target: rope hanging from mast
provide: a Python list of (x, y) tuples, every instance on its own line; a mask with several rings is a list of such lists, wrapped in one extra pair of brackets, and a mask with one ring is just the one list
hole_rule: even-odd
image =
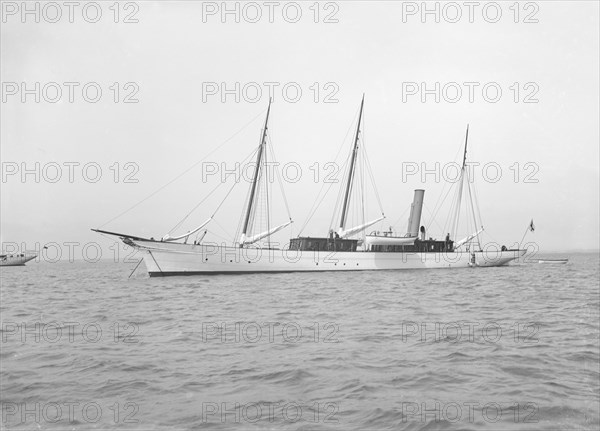
[[(309, 211), (309, 215), (298, 232), (298, 236), (300, 236), (332, 188), (337, 182), (337, 177), (335, 181), (328, 182), (323, 182), (319, 191)], [(348, 127), (345, 135), (339, 147), (334, 160), (334, 165), (336, 164), (345, 145), (349, 134), (353, 127), (355, 121), (352, 121)], [(340, 169), (343, 173), (348, 163), (348, 159), (347, 157)], [(334, 211), (329, 227), (330, 231), (334, 223), (335, 215)], [(341, 196), (339, 192), (336, 201), (335, 208), (338, 207)], [(321, 194), (328, 183), (327, 190), (325, 192), (322, 197)]]
[[(275, 165), (276, 178), (280, 188), (280, 189), (284, 203), (287, 213), (287, 215), (290, 220), (292, 219), (291, 214), (288, 203), (287, 197), (284, 190), (283, 185), (283, 181), (281, 177), (281, 174)], [(271, 140), (268, 135), (269, 143), (268, 148), (271, 154), (271, 157), (274, 163), (277, 160), (275, 154)]]

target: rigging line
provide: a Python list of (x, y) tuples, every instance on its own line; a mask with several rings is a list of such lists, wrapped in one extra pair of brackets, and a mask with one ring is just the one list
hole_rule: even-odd
[(454, 195), (451, 204), (451, 215), (449, 216), (450, 224), (451, 222), (450, 228), (455, 232), (456, 226), (458, 202), (459, 190), (461, 185), (459, 182), (454, 190)]
[[(283, 182), (281, 174), (277, 166), (275, 166), (276, 178), (277, 181), (280, 187), (280, 189), (286, 209), (288, 217), (290, 220), (292, 219), (291, 214), (288, 203), (287, 197), (285, 193), (285, 191), (283, 187)], [(275, 164), (277, 159), (276, 159), (273, 147), (273, 145), (269, 145), (269, 150), (271, 153), (272, 159)], [(271, 142), (270, 138), (268, 142)]]
[(161, 191), (186, 174), (191, 170), (201, 163), (235, 137), (245, 129), (251, 124), (258, 118), (264, 114), (264, 111), (261, 112), (232, 135), (207, 154), (200, 160), (192, 165), (180, 174), (178, 175), (170, 181), (159, 188), (146, 197), (136, 203), (116, 216), (106, 222), (99, 227), (103, 227), (127, 213), (141, 204), (157, 194)]
[[(473, 174), (473, 178), (467, 171), (467, 185), (469, 193), (469, 198), (471, 202), (471, 211), (473, 216), (473, 220), (475, 224), (475, 233), (478, 229), (478, 226), (483, 228), (483, 221), (480, 213), (478, 219), (476, 216), (475, 209), (479, 213), (479, 204), (477, 201), (477, 197), (475, 193), (475, 175), (474, 170), (470, 172)], [(472, 148), (471, 151), (471, 157), (475, 158), (474, 152)], [(478, 234), (477, 239), (480, 249), (481, 245), (479, 242), (479, 236)]]
[(359, 199), (358, 216), (356, 220), (359, 221), (359, 224), (365, 224), (365, 205), (364, 182), (364, 158), (360, 157), (364, 149), (364, 148), (361, 144), (360, 153), (356, 156), (359, 157), (358, 164), (358, 175), (359, 187), (357, 187), (357, 191), (359, 195)]
[[(327, 183), (323, 182), (321, 187), (313, 203), (309, 212), (309, 216), (300, 229), (298, 233), (299, 237), (322, 202), (324, 198), (329, 192), (331, 189), (333, 184), (337, 184), (337, 181), (330, 183), (324, 196), (319, 200), (319, 196), (325, 187)], [(350, 122), (345, 135), (339, 146), (333, 162), (334, 166), (337, 166), (337, 162), (340, 155), (346, 143), (348, 136), (350, 132), (353, 128), (355, 122), (354, 119), (358, 116), (358, 111), (357, 111), (351, 122)], [(342, 167), (342, 170), (347, 163), (347, 159)], [(330, 225), (330, 230), (333, 223), (333, 218)], [(336, 212), (334, 207), (334, 213)]]
[[(365, 143), (366, 139), (365, 136), (366, 124), (365, 126), (366, 116), (363, 111), (363, 115), (362, 122), (363, 124), (361, 136), (361, 144), (360, 151), (358, 155), (360, 158), (360, 170), (361, 194), (362, 219), (361, 224), (366, 224), (366, 214), (367, 210), (366, 205), (367, 205), (365, 193), (365, 173), (366, 169), (365, 165), (366, 151)], [(360, 234), (363, 239), (365, 234), (364, 229)]]
[[(338, 191), (338, 195), (336, 201), (329, 228), (331, 229), (335, 228), (335, 221), (344, 209), (340, 207), (343, 205), (341, 201), (342, 201), (345, 191), (343, 180), (348, 176), (351, 168), (352, 149), (344, 163), (343, 167), (343, 171), (342, 180), (340, 183), (340, 187)], [(350, 192), (349, 197), (348, 205), (350, 208), (350, 204), (352, 197)]]
[[(459, 230), (460, 228), (460, 223), (463, 218), (468, 225), (469, 220), (468, 213), (468, 207), (463, 201), (463, 195), (465, 195), (465, 191), (464, 190), (466, 186), (463, 181), (462, 185), (462, 189), (461, 200), (459, 201), (458, 210), (458, 218), (456, 222), (456, 229)], [(467, 231), (466, 233), (468, 236), (469, 232), (469, 227), (467, 224)]]
[[(439, 196), (434, 209), (433, 216), (437, 218), (437, 213), (440, 211), (450, 192), (453, 188), (451, 184), (443, 199), (440, 204), (440, 199), (441, 199), (447, 184), (451, 182), (446, 181)], [(450, 226), (448, 226), (451, 230), (451, 232), (454, 236), (455, 232), (453, 231), (454, 225), (455, 216), (454, 209), (454, 203), (450, 206), (450, 211), (446, 222), (443, 228), (445, 228), (451, 218), (452, 220)], [(453, 159), (453, 163), (458, 164), (456, 161), (463, 148), (462, 143), (458, 148)], [(460, 174), (458, 181), (459, 183), (462, 177), (462, 169), (459, 164)], [(456, 181), (452, 183), (456, 185)], [(456, 195), (456, 189), (455, 190), (455, 197)]]
[[(360, 179), (361, 185), (360, 190), (361, 208), (362, 212), (358, 214), (362, 217), (359, 219), (361, 224), (366, 224), (366, 215), (368, 211), (368, 202), (366, 194), (365, 173), (364, 158), (361, 158), (360, 164), (359, 168), (360, 168)], [(361, 237), (364, 233), (364, 229), (361, 233)]]
[[(203, 203), (218, 189), (226, 182), (220, 182), (215, 188), (211, 190), (209, 194), (204, 197), (200, 202), (191, 209), (185, 217), (181, 220), (170, 230), (167, 232), (170, 234), (175, 230), (179, 228), (196, 209)], [(251, 159), (257, 150), (255, 150), (240, 163), (243, 164), (248, 160)], [(238, 183), (234, 180), (234, 186)], [(224, 201), (219, 204), (219, 208), (220, 207)], [(230, 192), (226, 195), (228, 196)], [(215, 212), (216, 214), (216, 209)]]
[[(244, 227), (239, 226), (239, 230), (243, 230), (244, 235), (248, 230), (252, 231), (254, 222), (257, 212), (257, 207), (260, 200), (259, 199), (261, 183), (261, 179), (263, 174), (262, 158), (261, 155), (266, 145), (267, 129), (268, 131), (267, 123), (265, 123), (265, 127), (261, 129), (261, 138), (260, 143), (257, 149), (259, 159), (255, 167), (253, 181), (246, 198), (247, 205), (243, 207), (245, 210), (242, 215), (242, 219), (240, 221)], [(267, 112), (267, 121), (268, 119), (269, 109)], [(255, 188), (257, 184), (259, 188)], [(256, 197), (254, 194), (256, 191)]]
[[(470, 215), (468, 202), (465, 202), (461, 207), (461, 217), (465, 217), (464, 218), (466, 225), (466, 229), (465, 236), (470, 234), (473, 233), (471, 222), (471, 217)], [(466, 191), (465, 194), (465, 198), (466, 200), (467, 195)], [(473, 241), (472, 239), (471, 242)]]
[[(473, 198), (470, 185), (469, 178), (468, 174), (467, 173), (468, 185), (468, 190), (471, 206), (472, 213), (473, 217), (474, 227), (475, 228), (474, 232), (477, 232), (478, 228), (477, 224), (477, 220), (475, 216), (475, 208), (473, 202)], [(481, 245), (479, 239), (479, 235), (476, 236), (477, 244), (478, 244), (480, 249), (481, 249)]]
[[(265, 185), (266, 207), (266, 213), (267, 227), (266, 231), (269, 232), (270, 228), (271, 209), (269, 203), (269, 191), (270, 181), (268, 165), (267, 158), (268, 150), (264, 156), (264, 163), (266, 172), (265, 175)], [(267, 245), (270, 249), (270, 235), (265, 239), (267, 239)]]
[[(213, 230), (208, 230), (207, 228), (207, 232), (211, 234), (212, 235), (216, 236), (223, 240), (225, 244), (229, 242), (229, 239), (221, 235)], [(222, 227), (221, 228), (222, 230)]]
[(452, 210), (453, 210), (451, 226), (452, 232), (455, 232), (455, 235), (458, 235), (457, 229), (459, 214), (458, 214), (460, 206), (459, 195), (460, 197), (460, 190), (463, 186), (462, 179), (463, 174), (461, 170), (461, 179), (457, 185), (455, 192), (455, 196), (454, 197)]
[[(361, 166), (362, 196), (363, 205), (362, 224), (364, 224), (367, 222), (366, 217), (368, 213), (369, 207), (369, 203), (367, 193), (368, 195), (368, 189), (365, 178), (367, 176), (365, 163), (364, 156), (362, 161)], [(361, 233), (362, 236), (366, 235), (364, 229)], [(363, 155), (364, 153), (364, 145), (363, 147)]]
[[(466, 228), (465, 237), (470, 235), (473, 231), (471, 225), (470, 217), (468, 217), (468, 208), (465, 208), (467, 213), (465, 218), (465, 222), (464, 223)], [(467, 242), (467, 243), (472, 244), (473, 242), (473, 238), (468, 241)], [(472, 249), (475, 251), (475, 248)], [(466, 204), (465, 207), (467, 206)]]
[(220, 184), (219, 184), (206, 196), (197, 204), (193, 207), (187, 215), (174, 227), (168, 231), (168, 234), (170, 234), (175, 230), (179, 228), (196, 209), (203, 203), (218, 189), (224, 184), (222, 183)]
[[(357, 148), (359, 141), (361, 138), (361, 124), (364, 102), (364, 95), (357, 115), (358, 119), (356, 123), (356, 133), (355, 137), (352, 141), (352, 145), (349, 157), (350, 161), (347, 168), (347, 177), (344, 175), (347, 180), (346, 187), (340, 189), (335, 209), (337, 210), (342, 194), (343, 196), (343, 202), (339, 208), (341, 213), (340, 229), (344, 228), (347, 222), (347, 218), (349, 210), (351, 207), (351, 202), (353, 185), (355, 176), (357, 151), (360, 147)], [(334, 211), (334, 215), (330, 223), (330, 230), (335, 226), (333, 218), (336, 211)]]
[(458, 194), (456, 213), (455, 225), (455, 229), (458, 230), (458, 227), (460, 219), (460, 212), (462, 200), (462, 195), (464, 187), (464, 182), (465, 174), (466, 170), (463, 168), (459, 185)]
[(224, 198), (221, 202), (217, 207), (211, 217), (212, 218), (214, 217), (221, 207), (238, 183), (235, 180), (232, 186)]
[(476, 184), (474, 180), (473, 183), (473, 187), (474, 201), (476, 205), (477, 212), (479, 219), (480, 222), (482, 226), (484, 225), (480, 210), (478, 194)]
[(337, 162), (339, 156), (346, 143), (349, 134), (355, 124), (355, 120), (357, 117), (360, 110), (361, 109), (357, 110), (354, 117), (353, 117), (352, 121), (349, 125), (345, 135), (339, 147), (335, 157), (334, 159), (334, 163)]
[[(429, 222), (429, 224), (426, 230), (429, 231), (429, 227), (430, 227), (432, 223), (434, 223), (436, 224), (438, 228), (442, 228), (441, 227), (433, 217)], [(428, 211), (430, 215), (432, 214), (427, 205), (423, 204), (423, 205), (427, 211)], [(443, 228), (442, 231), (443, 233)]]
[[(318, 209), (320, 205), (331, 190), (334, 184), (340, 183), (337, 177), (334, 181), (329, 182), (323, 181), (320, 189), (309, 211), (309, 215), (302, 226), (298, 233), (298, 237), (302, 233)], [(338, 193), (336, 204), (334, 208), (334, 212), (333, 219), (336, 215), (335, 207), (337, 207), (339, 203), (340, 198), (340, 194)], [(348, 162), (348, 158), (340, 169), (344, 170)], [(321, 198), (322, 191), (327, 185), (327, 189)], [(334, 222), (332, 218), (331, 224)], [(332, 228), (330, 224), (330, 229)]]
[(255, 234), (260, 232), (263, 226), (261, 223), (264, 223), (265, 211), (265, 194), (266, 180), (268, 173), (263, 163), (260, 169), (260, 173), (258, 179), (258, 183), (256, 199), (253, 205), (252, 225), (248, 227), (250, 233)]
[[(334, 207), (332, 216), (329, 227), (329, 231), (334, 228), (335, 219), (337, 219), (339, 215), (339, 211), (341, 211), (340, 204), (344, 191), (344, 187), (342, 186), (338, 189), (338, 193)], [(346, 144), (350, 131), (352, 130), (359, 112), (358, 110), (349, 126), (342, 142), (339, 147), (333, 162), (335, 166), (343, 149)], [(341, 180), (347, 177), (346, 172), (351, 157), (352, 151), (351, 151), (346, 158), (341, 168), (342, 175)], [(318, 205), (315, 209), (315, 213), (325, 197), (320, 199), (318, 194), (315, 203), (318, 201)], [(326, 191), (326, 195), (331, 190), (332, 182)], [(319, 193), (319, 195), (325, 186), (325, 182), (324, 182)], [(306, 225), (309, 220), (307, 220), (305, 224)], [(343, 182), (339, 183), (343, 185)]]
[[(452, 185), (450, 185), (450, 186), (445, 196), (444, 195), (444, 199), (440, 204), (440, 199), (441, 199), (445, 189), (447, 185), (451, 183), (450, 181), (446, 181), (443, 186), (442, 191), (441, 191), (433, 211), (434, 213), (434, 217), (437, 216), (437, 212), (440, 210), (448, 195), (452, 189)], [(457, 163), (456, 160), (460, 153), (463, 146), (459, 146), (454, 158), (454, 162), (452, 163)], [(439, 203), (440, 207), (438, 209), (438, 205)], [(453, 184), (457, 183), (455, 181)]]
[[(439, 196), (433, 211), (432, 216), (434, 218), (436, 218), (438, 213), (441, 209), (448, 197), (450, 193), (453, 189), (452, 187), (449, 187), (445, 194), (443, 199), (442, 200), (443, 191), (446, 186), (445, 182), (442, 192)], [(447, 224), (453, 212), (453, 205), (451, 205), (449, 214), (445, 223)], [(455, 193), (456, 195), (456, 191), (455, 189)], [(426, 227), (429, 228), (429, 226)]]
[[(452, 186), (449, 187), (447, 193), (446, 191), (446, 195), (444, 195), (444, 189), (445, 191), (447, 184), (448, 186), (448, 182), (444, 182), (444, 184), (442, 190), (438, 196), (438, 198), (435, 205), (434, 206), (434, 211), (433, 209), (434, 216), (436, 215), (439, 210), (438, 206), (439, 204), (441, 209), (441, 205), (445, 202), (445, 200), (452, 189)], [(444, 200), (440, 203), (440, 201), (442, 198), (442, 196), (444, 196)]]
[[(318, 202), (315, 202), (315, 204), (311, 210), (312, 211), (299, 232), (298, 236), (299, 235), (301, 234), (316, 212), (323, 201), (327, 196), (327, 195), (331, 190), (334, 184), (338, 184), (335, 182), (330, 182), (328, 188)], [(338, 202), (336, 206), (339, 202), (340, 197), (338, 195)], [(325, 184), (324, 182), (322, 187), (324, 187), (326, 183)], [(333, 225), (333, 218), (331, 222)], [(319, 196), (317, 196), (318, 200)], [(331, 226), (330, 224), (330, 228), (331, 230)], [(335, 213), (334, 216), (335, 218)]]
[(458, 235), (460, 227), (460, 222), (461, 212), (460, 214), (461, 206), (461, 201), (462, 191), (461, 188), (465, 187), (462, 181), (457, 184), (454, 195), (452, 203), (452, 210), (451, 223), (450, 227), (451, 231), (454, 235)]
[[(228, 231), (224, 228), (223, 227), (217, 220), (213, 220), (214, 224), (222, 230), (224, 234), (228, 236), (230, 235)], [(220, 235), (219, 235), (213, 231), (215, 230), (210, 230), (211, 233), (216, 235), (219, 236), (227, 241), (229, 241), (229, 239)]]
[[(323, 183), (321, 188), (313, 205), (305, 222), (299, 231), (297, 236), (301, 235), (304, 230), (314, 215), (325, 198), (332, 188), (334, 184), (338, 183), (333, 181), (328, 183), (324, 182)], [(326, 184), (328, 184), (328, 187), (324, 194), (320, 197), (321, 193)], [(338, 203), (339, 201), (339, 195), (338, 197)], [(331, 223), (333, 223), (333, 219), (332, 221)], [(335, 218), (335, 213), (334, 216)], [(331, 229), (331, 224), (330, 227)]]
[(375, 194), (380, 210), (382, 214), (384, 213), (382, 204), (378, 190), (377, 186), (376, 185), (374, 176), (368, 155), (368, 154), (365, 149), (364, 153), (364, 157), (366, 162), (367, 171), (371, 180), (371, 183), (373, 187)]
[(458, 233), (454, 230), (455, 208), (457, 192), (455, 188), (454, 198), (451, 200), (446, 219), (444, 223), (444, 230), (450, 233), (452, 237), (456, 237)]
[(364, 159), (364, 165), (366, 166), (366, 170), (371, 182), (380, 210), (382, 214), (384, 213), (383, 208), (377, 186), (375, 180), (374, 176), (366, 148), (366, 132), (365, 134), (366, 126), (366, 116), (363, 112), (363, 122), (362, 145), (362, 151)]
[(394, 227), (398, 224), (405, 215), (410, 208), (410, 207), (411, 206), (407, 207), (406, 208), (403, 212), (398, 218), (391, 226)]
[(488, 236), (492, 241), (494, 243), (498, 246), (500, 246), (501, 243), (489, 232), (487, 231), (485, 231), (486, 236)]
[(444, 203), (452, 190), (454, 190), (454, 196), (451, 202), (450, 206), (446, 220), (444, 224), (444, 230), (449, 231), (452, 236), (456, 236), (457, 233), (454, 227), (455, 223), (456, 215), (456, 204), (458, 200), (458, 185), (453, 188), (451, 187), (449, 188), (445, 198), (441, 205), (438, 208), (434, 216), (437, 216), (437, 214), (441, 209)]
[[(248, 206), (250, 204), (249, 200), (251, 192), (251, 186), (247, 190), (245, 197), (243, 201), (242, 211), (241, 211), (233, 242), (235, 245), (235, 239), (240, 237), (241, 232)], [(240, 181), (245, 179), (243, 174), (247, 168), (242, 166), (240, 173)], [(254, 157), (253, 155), (258, 152), (258, 148), (255, 149), (250, 157)]]
[[(249, 235), (253, 233), (253, 228), (256, 217), (257, 211), (259, 204), (261, 195), (260, 188), (261, 183), (261, 179), (263, 172), (260, 167), (256, 179), (258, 185), (255, 190), (254, 203), (249, 201), (249, 205), (251, 205), (250, 210), (250, 215), (248, 219), (248, 223), (246, 227), (246, 234)], [(249, 190), (249, 195), (251, 194), (251, 190)]]

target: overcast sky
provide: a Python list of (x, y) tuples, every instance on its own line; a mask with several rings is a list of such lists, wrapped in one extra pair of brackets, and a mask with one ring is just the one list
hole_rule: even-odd
[[(269, 134), (279, 163), (296, 163), (303, 171), (299, 182), (283, 181), (295, 228), (281, 232), (279, 240), (299, 233), (322, 186), (327, 162), (332, 162), (343, 144), (339, 163), (347, 155), (362, 93), (366, 93), (364, 140), (387, 220), (376, 228), (394, 227), (404, 233), (414, 188), (426, 188), (424, 218), (434, 236), (444, 235), (449, 208), (438, 211), (436, 221), (429, 220), (453, 170), (444, 164), (459, 161), (466, 125), (470, 123), (469, 160), (481, 164), (473, 168), (480, 210), (489, 240), (509, 245), (519, 241), (532, 217), (537, 230), (527, 238), (538, 243), (542, 252), (599, 248), (599, 11), (597, 2), (537, 2), (511, 9), (512, 2), (500, 2), (501, 17), (494, 6), (471, 10), (459, 2), (460, 10), (439, 2), (439, 23), (434, 14), (421, 15), (421, 2), (358, 2), (300, 3), (300, 18), (295, 5), (283, 1), (271, 11), (263, 2), (239, 6), (240, 16), (221, 14), (221, 3), (181, 1), (122, 3), (117, 17), (113, 2), (102, 3), (102, 15), (95, 24), (96, 9), (82, 1), (69, 20), (69, 9), (60, 2), (60, 20), (56, 8), (40, 6), (40, 23), (34, 14), (22, 15), (21, 2), (3, 2), (1, 41), (1, 225), (2, 241), (35, 244), (96, 241), (106, 246), (111, 241), (88, 230), (97, 227), (146, 236), (162, 237), (220, 182), (220, 174), (206, 176), (206, 169), (233, 167), (252, 153), (257, 146), (271, 86), (274, 90)], [(242, 181), (218, 213), (216, 232), (230, 239), (236, 231), (249, 184)], [(308, 235), (326, 235), (337, 193), (336, 184), (303, 232)], [(192, 214), (178, 232), (195, 227), (210, 216), (229, 189), (226, 184)], [(205, 161), (121, 217), (111, 219), (148, 196), (201, 160)], [(286, 222), (287, 215), (275, 188), (273, 223)], [(371, 200), (367, 219), (378, 217), (378, 204)], [(422, 168), (439, 173), (421, 177)], [(24, 168), (39, 173), (21, 176)], [(232, 92), (222, 96), (221, 83)], [(422, 95), (421, 82), (432, 92)], [(103, 93), (94, 104), (97, 87)], [(95, 183), (97, 166), (103, 171)], [(57, 165), (63, 177), (56, 180)]]

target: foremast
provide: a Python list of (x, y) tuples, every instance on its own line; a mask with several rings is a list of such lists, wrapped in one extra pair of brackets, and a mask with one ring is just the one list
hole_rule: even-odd
[(265, 158), (265, 150), (267, 142), (267, 135), (270, 110), (272, 102), (270, 98), (266, 116), (265, 122), (257, 152), (256, 164), (252, 181), (248, 203), (246, 209), (239, 246), (242, 247), (246, 244), (251, 244), (260, 240), (268, 237), (293, 223), (288, 210), (289, 221), (278, 226), (273, 227), (267, 226), (267, 231), (249, 236), (248, 232), (250, 228), (250, 221), (256, 204), (257, 190), (260, 174), (261, 167)]
[(240, 239), (240, 247), (242, 247), (246, 241), (246, 236), (251, 215), (254, 205), (255, 195), (261, 167), (264, 149), (266, 144), (266, 140), (271, 104), (271, 98), (270, 98), (263, 130), (257, 152), (256, 166), (255, 167), (250, 193), (249, 199), (243, 225), (241, 238)]

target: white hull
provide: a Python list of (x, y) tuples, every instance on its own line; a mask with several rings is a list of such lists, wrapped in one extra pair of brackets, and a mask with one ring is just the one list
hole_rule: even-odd
[(0, 258), (0, 266), (23, 266), (27, 262), (36, 258), (37, 255), (26, 254), (28, 255), (2, 255)]
[(481, 252), (419, 253), (373, 252), (314, 252), (274, 249), (241, 248), (207, 244), (198, 245), (137, 240), (132, 242), (143, 252), (144, 261), (150, 276), (238, 273), (332, 271), (355, 271), (448, 268), (487, 267), (502, 266), (525, 254), (525, 250), (500, 251), (487, 253)]

